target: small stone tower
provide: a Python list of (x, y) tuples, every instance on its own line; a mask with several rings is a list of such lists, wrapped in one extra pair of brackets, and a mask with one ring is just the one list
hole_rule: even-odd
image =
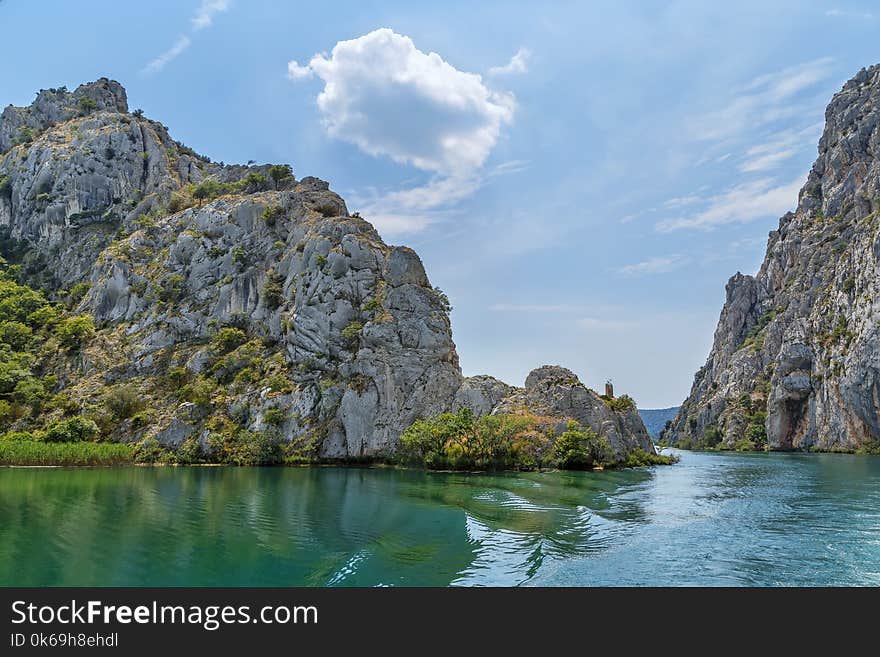
[(614, 399), (613, 383), (609, 379), (605, 384), (605, 396), (610, 399)]

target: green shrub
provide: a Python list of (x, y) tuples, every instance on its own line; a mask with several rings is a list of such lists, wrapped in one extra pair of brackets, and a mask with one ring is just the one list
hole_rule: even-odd
[(343, 328), (340, 334), (343, 340), (348, 346), (355, 346), (359, 340), (363, 327), (363, 323), (358, 321), (353, 321)]
[(42, 437), (43, 441), (54, 443), (79, 442), (92, 441), (98, 437), (99, 433), (98, 427), (94, 421), (80, 416), (65, 420), (57, 420), (50, 423)]
[(86, 115), (91, 113), (95, 111), (98, 107), (95, 101), (90, 98), (86, 97), (82, 97), (79, 99), (78, 106), (80, 111), (82, 115)]
[(582, 428), (575, 422), (570, 422), (566, 430), (557, 438), (553, 448), (552, 460), (555, 466), (562, 469), (589, 469), (599, 465), (611, 462), (613, 458), (613, 453), (607, 439), (599, 436), (591, 428)]
[(132, 386), (122, 385), (113, 388), (106, 392), (104, 396), (104, 406), (114, 419), (119, 420), (123, 420), (132, 417), (145, 408), (145, 401), (139, 390)]
[(168, 456), (168, 451), (159, 444), (157, 440), (153, 438), (149, 438), (135, 445), (132, 451), (132, 457), (135, 462), (140, 463), (158, 463), (167, 460)]
[(230, 254), (231, 252), (231, 256), (233, 264), (246, 265), (247, 263), (247, 258), (245, 249), (240, 245), (232, 248)]
[(65, 347), (69, 349), (76, 349), (80, 348), (94, 335), (95, 331), (94, 318), (90, 315), (79, 315), (62, 320), (55, 329), (55, 334), (60, 343)]
[(268, 226), (274, 226), (278, 218), (283, 215), (284, 211), (282, 207), (277, 205), (269, 205), (262, 211), (261, 217)]
[(636, 449), (628, 454), (624, 462), (624, 467), (643, 467), (657, 465), (671, 465), (680, 461), (679, 456), (658, 454), (639, 449)]
[(263, 296), (266, 307), (271, 310), (275, 310), (283, 304), (284, 300), (283, 285), (285, 279), (281, 276), (270, 273), (263, 287)]
[(601, 397), (607, 406), (616, 412), (621, 412), (636, 411), (636, 403), (630, 396), (624, 395), (617, 397), (608, 397), (603, 395)]
[(245, 332), (238, 328), (227, 327), (221, 329), (215, 333), (211, 340), (211, 346), (214, 351), (222, 354), (230, 352), (246, 342), (247, 342), (247, 336)]
[(282, 409), (275, 407), (267, 408), (263, 415), (263, 420), (267, 425), (276, 426), (283, 424), (287, 419), (287, 414)]
[(536, 418), (528, 415), (500, 414), (476, 418), (471, 409), (463, 408), (455, 413), (445, 413), (432, 418), (416, 420), (401, 436), (398, 458), (402, 463), (424, 466), (430, 469), (479, 469), (483, 470), (516, 469), (533, 469), (540, 466), (546, 450), (547, 436), (535, 431)]
[(158, 291), (158, 295), (159, 300), (168, 303), (180, 300), (184, 296), (186, 280), (184, 276), (180, 274), (170, 274), (160, 284)]
[(438, 287), (434, 287), (433, 289), (436, 297), (442, 308), (445, 312), (450, 313), (452, 312), (453, 308), (449, 299), (445, 292)]
[(215, 391), (215, 386), (205, 379), (200, 378), (190, 383), (184, 385), (179, 391), (178, 395), (181, 400), (199, 405), (200, 406), (206, 407), (211, 405)]
[(87, 282), (81, 282), (74, 285), (69, 291), (68, 296), (72, 305), (78, 304), (91, 288), (91, 284)]
[(240, 466), (267, 465), (281, 463), (283, 459), (283, 455), (280, 438), (273, 432), (252, 432), (244, 430), (240, 430), (231, 435), (211, 434), (208, 439), (209, 445), (213, 451), (213, 457), (217, 462)]

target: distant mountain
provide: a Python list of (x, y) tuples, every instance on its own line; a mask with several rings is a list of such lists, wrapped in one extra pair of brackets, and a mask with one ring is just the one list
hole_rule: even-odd
[(648, 431), (652, 437), (658, 437), (668, 421), (673, 420), (679, 409), (679, 406), (660, 409), (639, 409), (639, 413)]

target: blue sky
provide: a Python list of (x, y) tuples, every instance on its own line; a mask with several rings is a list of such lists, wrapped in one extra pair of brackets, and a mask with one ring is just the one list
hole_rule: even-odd
[(859, 68), (876, 63), (880, 8), (857, 2), (654, 2), (360, 2), (306, 3), (233, 0), (150, 2), (2, 0), (0, 4), (5, 50), (0, 78), (0, 104), (28, 104), (38, 89), (110, 77), (124, 83), (131, 106), (166, 124), (176, 138), (220, 162), (289, 161), (298, 176), (321, 176), (392, 243), (411, 245), (421, 254), (432, 282), (452, 298), (454, 335), (465, 374), (490, 373), (520, 386), (529, 369), (548, 362), (566, 365), (597, 389), (608, 378), (645, 408), (679, 404), (707, 355), (728, 277), (737, 271), (754, 273), (762, 260), (767, 233), (791, 207), (815, 155), (826, 103)]

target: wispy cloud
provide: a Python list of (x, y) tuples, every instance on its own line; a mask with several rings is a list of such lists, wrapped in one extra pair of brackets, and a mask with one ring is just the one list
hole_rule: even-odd
[(623, 266), (617, 269), (616, 272), (624, 276), (633, 277), (667, 273), (686, 265), (690, 260), (686, 257), (675, 253), (674, 255), (653, 257), (643, 261)]
[(216, 14), (224, 12), (230, 8), (231, 4), (231, 0), (203, 0), (196, 13), (191, 20), (194, 32), (210, 27)]
[(663, 207), (669, 209), (684, 207), (691, 205), (700, 201), (701, 200), (699, 196), (695, 194), (690, 194), (688, 195), (669, 199), (663, 203)]
[(873, 20), (876, 18), (876, 14), (870, 12), (854, 11), (834, 8), (824, 12), (827, 17), (842, 18), (859, 19), (868, 20)]
[(621, 320), (604, 318), (588, 317), (577, 319), (576, 323), (581, 329), (592, 332), (617, 331), (635, 328), (639, 325), (638, 322), (630, 320)]
[(721, 225), (735, 223), (745, 223), (769, 217), (778, 217), (796, 205), (799, 191), (805, 177), (799, 177), (788, 183), (779, 185), (772, 178), (764, 178), (736, 185), (722, 193), (707, 198), (704, 202), (705, 208), (689, 216), (664, 220), (655, 225), (658, 232), (669, 232), (681, 229), (710, 229)]
[(506, 65), (491, 67), (487, 73), (494, 76), (500, 75), (523, 74), (528, 72), (528, 64), (531, 57), (531, 52), (528, 48), (521, 47), (512, 57)]
[(726, 101), (724, 107), (693, 118), (690, 122), (690, 133), (703, 140), (721, 140), (730, 138), (778, 120), (802, 115), (804, 107), (796, 98), (801, 94), (829, 76), (832, 71), (833, 59), (822, 58), (775, 72), (758, 76), (745, 85), (731, 98)]
[(547, 314), (570, 313), (580, 312), (584, 309), (581, 306), (568, 304), (513, 304), (497, 303), (490, 306), (489, 310), (493, 312), (505, 312), (535, 314)]
[(153, 74), (159, 72), (168, 64), (189, 48), (191, 44), (191, 40), (188, 36), (182, 35), (178, 39), (169, 49), (162, 53), (147, 64), (144, 68), (142, 72), (146, 74)]
[(481, 176), (473, 175), (438, 177), (421, 186), (375, 195), (371, 198), (355, 199), (359, 205), (361, 214), (367, 219), (386, 237), (392, 237), (417, 233), (429, 226), (450, 217), (457, 203), (473, 195), (482, 185), (484, 181)]
[(747, 150), (744, 158), (738, 168), (743, 172), (761, 172), (773, 169), (805, 149), (813, 149), (823, 127), (821, 123), (817, 123), (800, 130), (784, 130), (773, 135), (765, 142), (751, 147)]
[[(192, 33), (198, 32), (211, 26), (216, 15), (228, 10), (232, 4), (231, 0), (203, 0), (191, 19)], [(188, 49), (192, 43), (191, 37), (184, 34), (178, 37), (172, 46), (149, 62), (140, 72), (144, 75), (151, 75), (159, 72)]]

